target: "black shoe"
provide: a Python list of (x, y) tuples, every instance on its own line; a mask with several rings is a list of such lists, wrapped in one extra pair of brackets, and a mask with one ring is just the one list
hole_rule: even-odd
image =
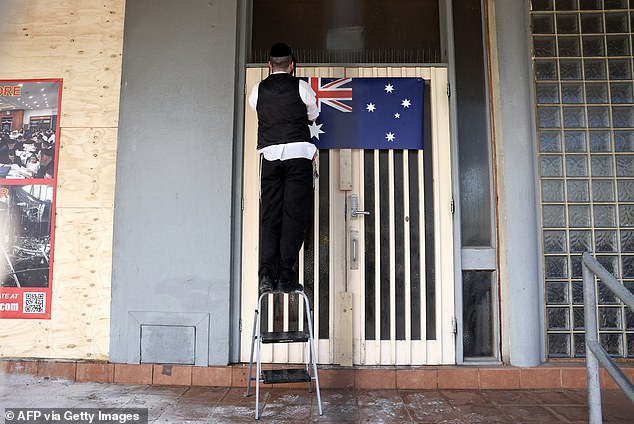
[(278, 290), (284, 292), (284, 293), (288, 293), (296, 291), (303, 291), (303, 286), (297, 282), (280, 280), (278, 282)]
[(275, 289), (274, 288), (273, 280), (266, 274), (261, 277), (259, 284), (259, 291), (260, 295), (267, 292), (271, 292)]

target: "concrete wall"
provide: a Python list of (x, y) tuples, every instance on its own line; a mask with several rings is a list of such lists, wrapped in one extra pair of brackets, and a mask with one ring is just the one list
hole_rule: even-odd
[[(236, 61), (237, 1), (190, 0), (183, 2), (168, 0), (137, 0), (127, 2), (121, 92), (119, 143), (117, 157), (111, 322), (110, 362), (142, 362), (156, 360), (175, 363), (226, 364), (229, 357), (232, 163)], [(142, 356), (144, 352), (152, 352), (152, 358)]]
[(502, 355), (505, 362), (518, 366), (533, 366), (539, 364), (544, 357), (543, 328), (543, 307), (539, 221), (537, 213), (537, 188), (534, 129), (534, 111), (532, 97), (532, 75), (530, 61), (528, 16), (527, 5), (523, 2), (513, 2), (505, 0), (488, 1), (492, 67), (492, 85), (496, 158), (496, 171), (498, 176), (499, 216), (500, 269), (502, 313)]

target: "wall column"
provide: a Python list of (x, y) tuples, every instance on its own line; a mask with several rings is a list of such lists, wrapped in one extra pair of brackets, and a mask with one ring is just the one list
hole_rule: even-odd
[(502, 334), (502, 354), (504, 362), (517, 366), (535, 366), (543, 360), (543, 322), (541, 252), (539, 224), (534, 131), (534, 116), (527, 4), (523, 2), (494, 0), (489, 2), (488, 12), (491, 65), (495, 144), (498, 185), (500, 279)]
[(231, 285), (232, 188), (236, 67), (237, 1), (190, 0), (185, 3), (165, 0), (134, 0), (126, 3), (115, 212), (111, 321), (111, 362), (155, 362), (204, 365), (224, 365), (229, 362)]

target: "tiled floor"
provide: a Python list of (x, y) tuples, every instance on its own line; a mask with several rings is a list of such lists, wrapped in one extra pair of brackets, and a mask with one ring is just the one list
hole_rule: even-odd
[[(586, 390), (368, 390), (322, 390), (323, 415), (319, 417), (316, 396), (305, 390), (278, 389), (263, 385), (261, 392), (261, 422), (276, 423), (425, 423), (587, 423)], [(246, 397), (244, 388), (131, 385), (96, 383), (80, 383), (63, 380), (53, 380), (25, 375), (0, 375), (0, 408), (117, 408), (148, 408), (150, 423), (254, 423), (255, 396)], [(634, 407), (620, 391), (604, 390), (602, 396), (604, 423), (633, 423)], [(2, 412), (0, 422), (5, 423)]]

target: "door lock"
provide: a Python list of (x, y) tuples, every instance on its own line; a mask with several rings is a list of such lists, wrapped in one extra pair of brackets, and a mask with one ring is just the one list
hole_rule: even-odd
[(357, 194), (351, 194), (350, 196), (351, 212), (351, 217), (355, 218), (359, 215), (368, 215), (371, 213), (368, 211), (360, 211), (359, 208), (359, 199)]

